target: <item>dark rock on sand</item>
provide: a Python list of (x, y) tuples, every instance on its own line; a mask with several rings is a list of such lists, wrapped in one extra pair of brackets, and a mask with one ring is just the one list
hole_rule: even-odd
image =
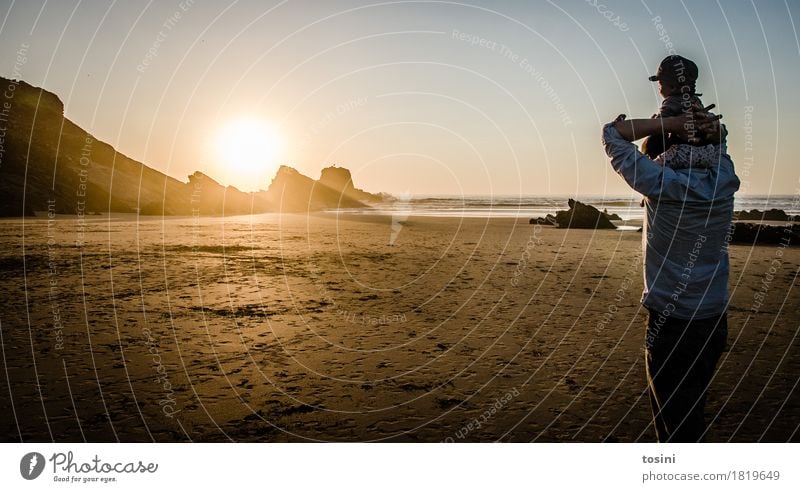
[(798, 216), (789, 216), (784, 210), (774, 208), (762, 212), (756, 209), (748, 211), (744, 210), (735, 212), (734, 217), (735, 220), (782, 221), (798, 220)]
[(616, 214), (608, 214), (605, 209), (602, 213), (595, 207), (570, 199), (568, 202), (570, 209), (557, 212), (555, 216), (551, 214), (547, 214), (545, 218), (539, 217), (529, 219), (529, 224), (548, 225), (552, 225), (562, 228), (614, 229), (617, 227), (609, 221), (612, 220), (623, 220)]
[(774, 226), (750, 223), (736, 222), (734, 225), (734, 231), (730, 243), (739, 244), (755, 245), (764, 244), (773, 244), (800, 245), (800, 225)]
[(595, 207), (570, 199), (568, 202), (569, 206), (569, 210), (557, 212), (555, 219), (559, 228), (574, 228), (597, 229), (616, 229), (615, 225), (611, 223), (607, 217)]
[(556, 218), (552, 214), (548, 214), (543, 219), (542, 217), (532, 218), (529, 220), (529, 224), (548, 225), (557, 225)]

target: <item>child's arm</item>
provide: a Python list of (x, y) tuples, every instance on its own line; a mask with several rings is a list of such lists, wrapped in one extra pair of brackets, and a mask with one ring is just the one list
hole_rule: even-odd
[[(723, 115), (715, 115), (705, 112), (686, 113), (676, 116), (664, 118), (627, 120), (623, 114), (615, 120), (614, 125), (624, 139), (630, 142), (654, 135), (663, 135), (665, 139), (668, 133), (672, 133), (691, 143), (690, 133), (697, 133), (705, 134), (719, 132), (719, 125), (718, 121)], [(699, 140), (699, 136), (694, 136), (694, 140)]]
[(685, 117), (680, 116), (664, 118), (636, 119), (629, 120), (625, 119), (625, 115), (621, 115), (614, 121), (614, 126), (617, 130), (622, 138), (631, 142), (650, 136), (663, 134), (665, 138), (668, 133), (673, 132), (678, 132)]

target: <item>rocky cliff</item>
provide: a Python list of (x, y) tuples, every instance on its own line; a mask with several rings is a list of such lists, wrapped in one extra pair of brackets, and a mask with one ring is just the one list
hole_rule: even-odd
[(315, 181), (286, 166), (281, 167), (267, 192), (249, 193), (222, 185), (199, 171), (190, 176), (187, 183), (168, 176), (118, 152), (110, 145), (97, 139), (64, 116), (64, 105), (56, 95), (23, 82), (0, 78), (4, 92), (0, 99), (0, 192), (3, 196), (0, 206), (0, 216), (21, 216), (49, 210), (59, 214), (74, 214), (123, 212), (147, 215), (229, 215), (283, 211), (301, 212), (340, 207), (366, 207), (362, 200), (375, 196), (354, 188), (349, 171), (339, 167), (334, 174), (346, 172), (347, 180), (334, 179), (335, 187)]

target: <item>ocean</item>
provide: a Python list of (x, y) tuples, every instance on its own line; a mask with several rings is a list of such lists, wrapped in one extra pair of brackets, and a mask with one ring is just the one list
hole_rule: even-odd
[[(514, 195), (474, 196), (418, 195), (391, 203), (377, 205), (370, 209), (338, 209), (330, 213), (374, 214), (395, 216), (408, 215), (438, 217), (508, 217), (525, 218), (542, 217), (568, 208), (567, 202), (570, 196), (546, 196)], [(616, 213), (624, 220), (643, 220), (644, 210), (640, 205), (641, 197), (632, 195), (624, 196), (594, 196), (575, 196), (578, 201), (592, 205), (611, 214)], [(773, 208), (781, 209), (792, 215), (800, 214), (800, 196), (792, 195), (744, 195), (735, 197), (735, 210), (765, 210)]]

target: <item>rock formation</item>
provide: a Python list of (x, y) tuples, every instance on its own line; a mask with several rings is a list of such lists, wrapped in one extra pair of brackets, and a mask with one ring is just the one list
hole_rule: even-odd
[(349, 170), (345, 168), (333, 165), (322, 169), (319, 183), (325, 185), (330, 188), (351, 199), (367, 203), (374, 202), (381, 202), (384, 198), (380, 195), (369, 193), (354, 187), (351, 174)]
[(609, 220), (623, 220), (616, 214), (611, 215), (607, 214), (607, 211), (601, 212), (595, 207), (580, 202), (573, 199), (568, 200), (569, 210), (558, 211), (555, 216), (548, 214), (543, 218), (539, 217), (530, 219), (529, 224), (550, 225), (554, 225), (560, 228), (605, 229), (616, 229), (616, 226)]
[(302, 212), (326, 209), (343, 208), (362, 208), (368, 206), (362, 202), (351, 197), (342, 191), (334, 189), (320, 181), (316, 181), (287, 166), (281, 166), (269, 187), (267, 193), (271, 201), (277, 206), (276, 211), (287, 212)]
[(611, 223), (607, 217), (595, 207), (587, 205), (572, 199), (568, 200), (569, 210), (556, 212), (555, 218), (559, 228), (607, 229), (616, 229), (615, 225)]
[(731, 243), (752, 245), (767, 244), (776, 245), (780, 244), (791, 245), (800, 245), (800, 225), (774, 226), (742, 222), (736, 222), (734, 225), (734, 231), (731, 239)]
[(742, 210), (734, 213), (734, 220), (769, 221), (787, 221), (800, 219), (798, 216), (791, 216), (781, 209), (774, 208), (762, 212), (755, 209), (748, 211)]

